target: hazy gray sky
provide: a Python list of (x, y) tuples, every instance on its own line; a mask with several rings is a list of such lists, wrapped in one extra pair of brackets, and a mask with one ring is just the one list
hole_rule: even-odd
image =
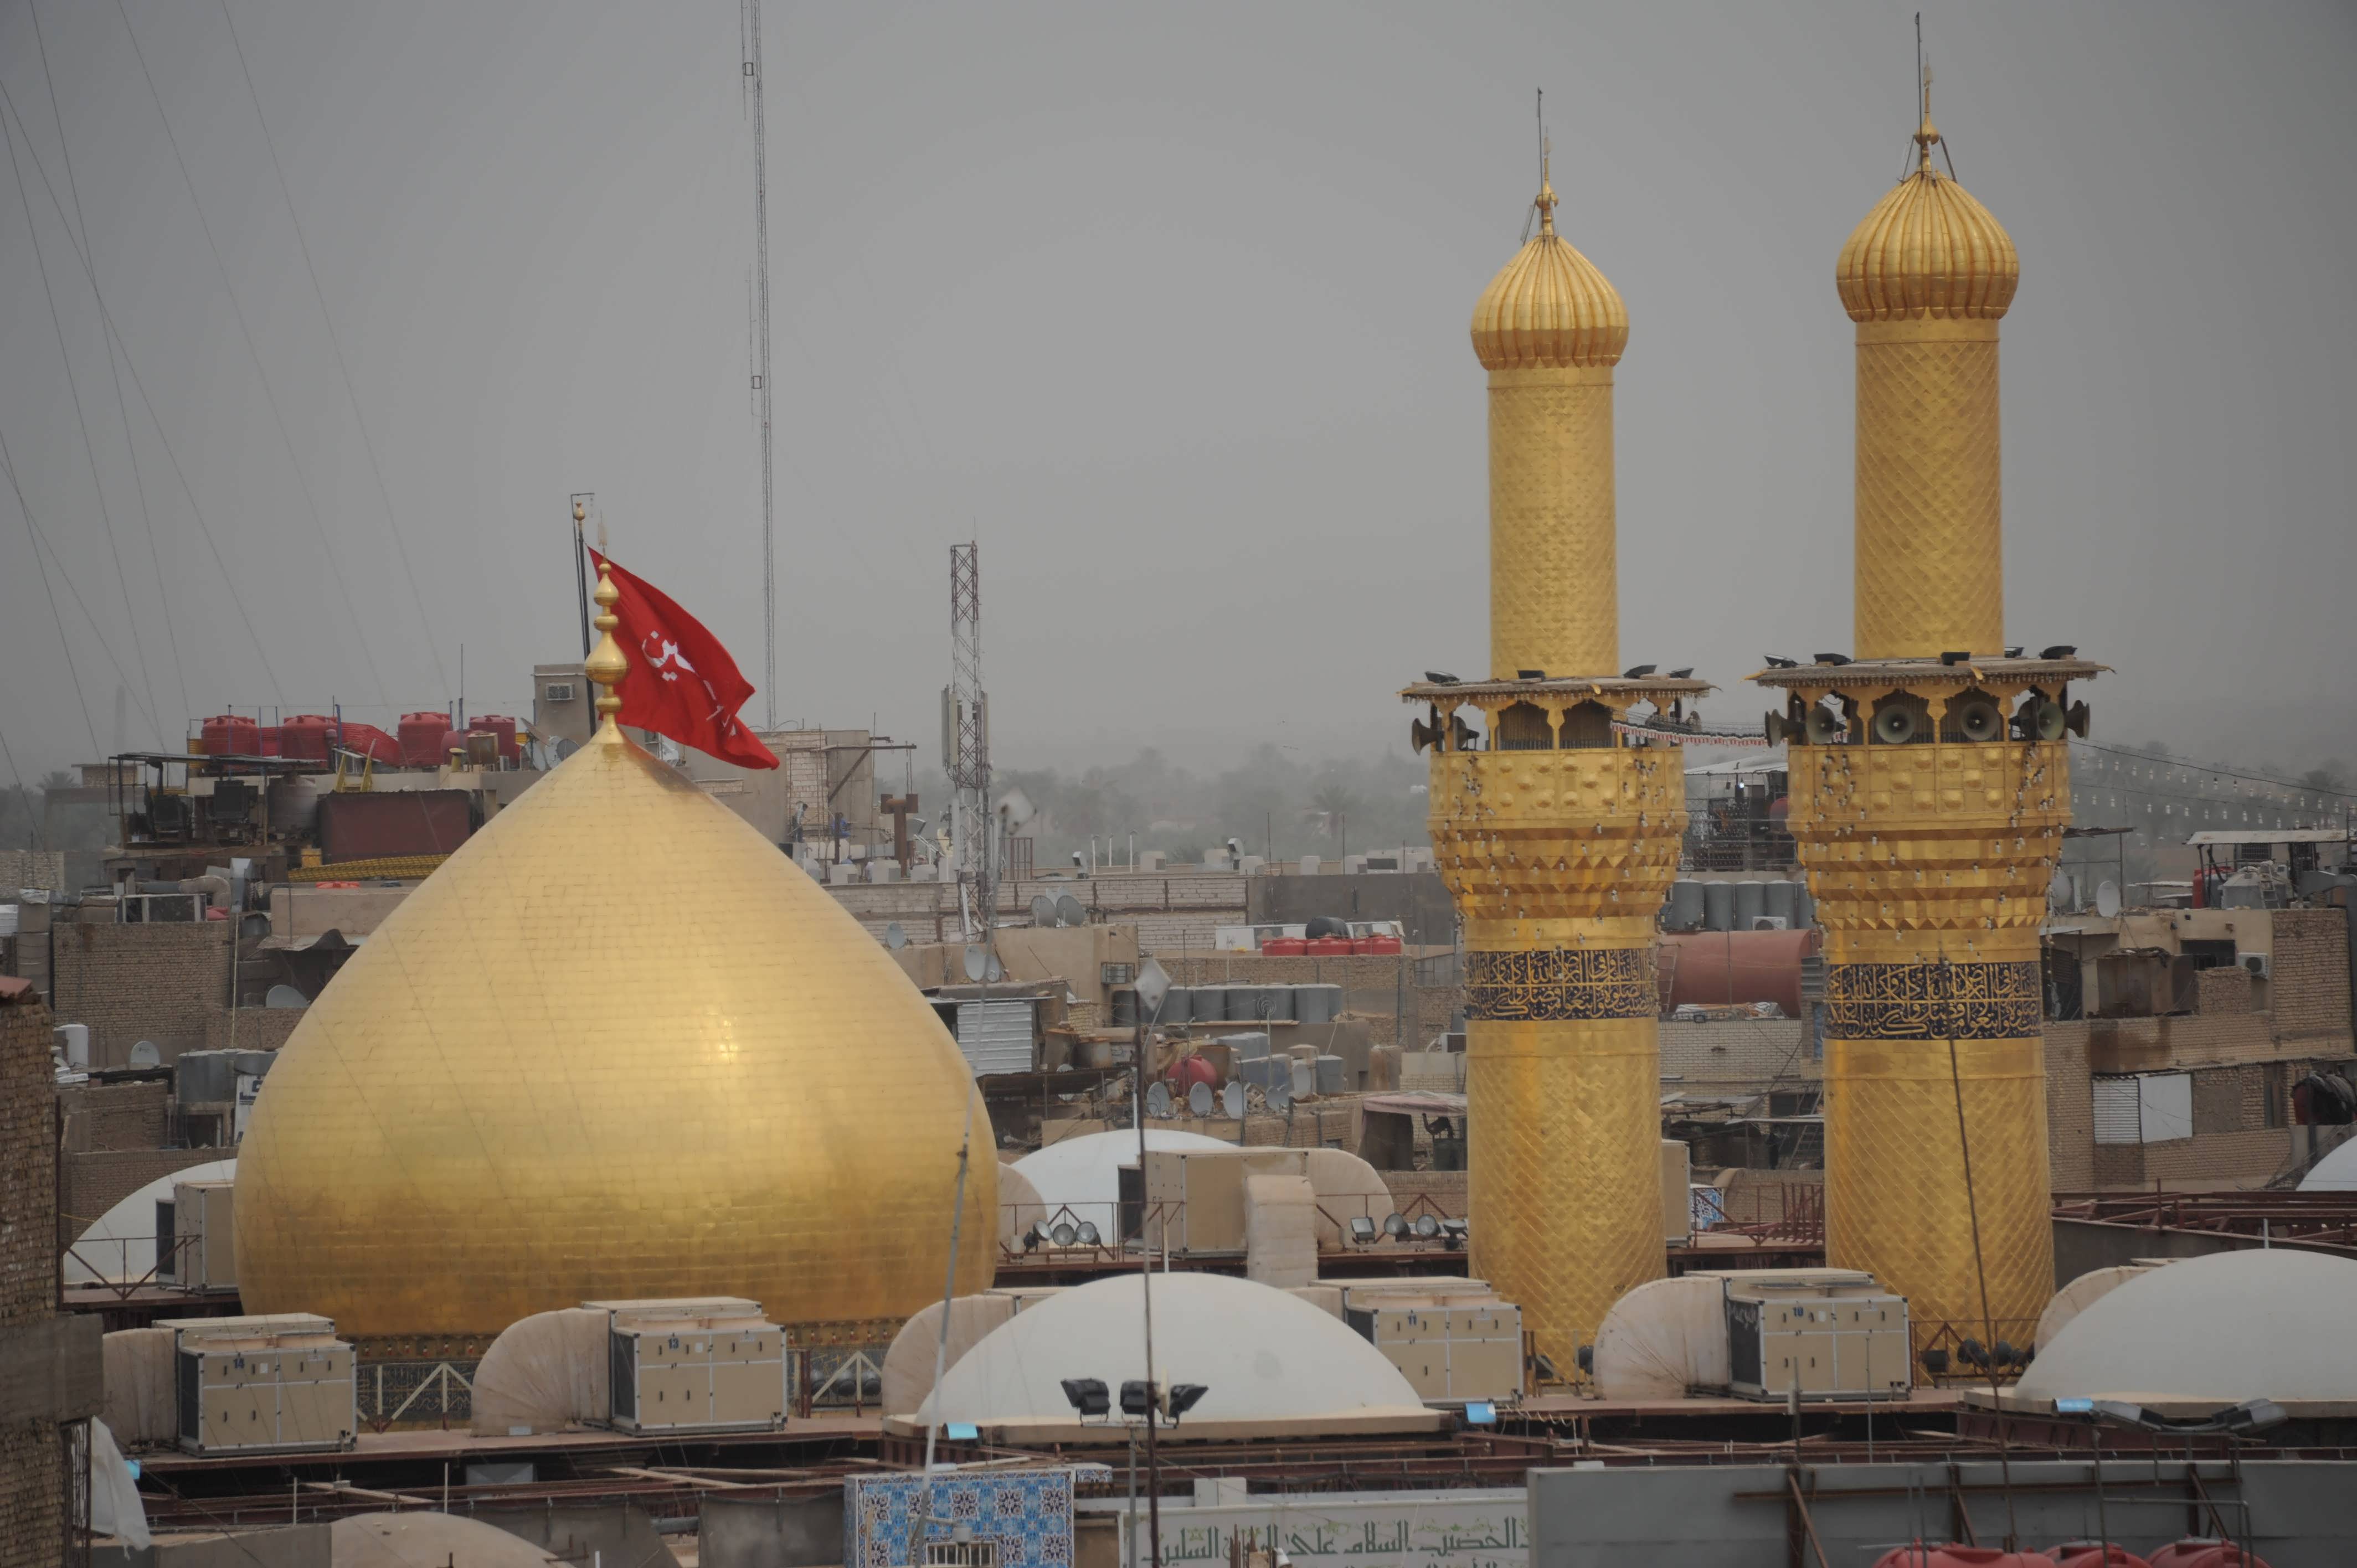
[[(1633, 324), (1618, 403), (1624, 659), (1693, 665), (1731, 689), (1705, 711), (1749, 725), (1759, 655), (1848, 646), (1852, 336), (1831, 284), (1842, 239), (1906, 165), (1912, 5), (770, 5), (767, 27), (782, 716), (931, 739), (947, 662), (947, 544), (982, 541), (985, 661), (1002, 761), (1071, 765), (1156, 744), (1211, 762), (1270, 738), (1318, 754), (1395, 745), (1407, 725), (1393, 692), (1426, 666), (1479, 670), (1486, 645), (1484, 383), (1466, 340), (1471, 302), (1516, 246), (1536, 174), (1531, 90), (1546, 86), (1563, 230), (1619, 286)], [(328, 308), (324, 320), (220, 0), (42, 0), (38, 47), (28, 0), (0, 0), (0, 73), (17, 173), (0, 170), (0, 435), (51, 559), (0, 485), (0, 730), (26, 776), (113, 744), (119, 686), (135, 745), (234, 703), (371, 718), (446, 703), (464, 666), (471, 708), (519, 710), (530, 663), (577, 652), (565, 498), (596, 490), (618, 554), (706, 618), (759, 678), (759, 479), (748, 382), (750, 145), (733, 0), (628, 5), (226, 0)], [(2344, 673), (2357, 550), (2352, 513), (2357, 12), (2343, 5), (1943, 5), (1926, 9), (1935, 107), (1964, 181), (2011, 231), (2024, 279), (2004, 332), (2007, 624), (2017, 641), (2071, 641), (2120, 669), (2094, 693), (2099, 736), (2250, 742), (2285, 761), (2357, 751)], [(76, 247), (84, 232), (121, 349), (113, 356)]]

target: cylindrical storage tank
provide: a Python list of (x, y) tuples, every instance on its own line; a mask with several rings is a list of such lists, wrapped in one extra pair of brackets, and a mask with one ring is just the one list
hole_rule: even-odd
[(1952, 1544), (1928, 1544), (1918, 1541), (1892, 1549), (1877, 1559), (1873, 1568), (2053, 1568), (2051, 1560), (2042, 1553)]
[(1796, 904), (1797, 884), (1789, 880), (1772, 879), (1761, 883), (1763, 904), (1762, 912), (1765, 916), (1782, 918), (1788, 928), (1797, 927)]
[(1665, 928), (1670, 931), (1689, 932), (1704, 929), (1706, 918), (1705, 886), (1698, 878), (1679, 878), (1673, 882), (1665, 908)]
[(1173, 985), (1167, 990), (1158, 1016), (1147, 1012), (1162, 1025), (1182, 1024), (1193, 1020), (1197, 1015), (1194, 1010), (1197, 987)]
[(1801, 1017), (1801, 962), (1818, 950), (1819, 935), (1812, 930), (1764, 930), (1664, 935), (1665, 964), (1672, 971), (1671, 1005), (1727, 1006), (1773, 1001), (1787, 1017)]
[(278, 728), (280, 754), (289, 758), (326, 764), (329, 759), (329, 751), (336, 728), (335, 720), (325, 715), (301, 714), (287, 719)]
[(1380, 934), (1352, 940), (1353, 954), (1364, 956), (1394, 956), (1401, 953), (1403, 945), (1399, 938), (1385, 934)]
[(1283, 956), (1291, 957), (1303, 956), (1307, 950), (1307, 939), (1279, 937), (1267, 939), (1261, 945), (1260, 951), (1265, 956)]
[(492, 733), (498, 737), (499, 757), (503, 760), (511, 762), (521, 759), (516, 721), (512, 717), (494, 714), (481, 714), (474, 717), (471, 723), (472, 729)]
[(1816, 905), (1804, 879), (1795, 879), (1795, 913), (1794, 923), (1796, 927), (1813, 927), (1816, 924), (1815, 914)]
[(1300, 1023), (1321, 1024), (1333, 1022), (1341, 1009), (1341, 986), (1321, 983), (1297, 987), (1295, 998), (1296, 1017)]
[(341, 727), (339, 742), (341, 750), (387, 765), (398, 764), (402, 757), (394, 736), (374, 725), (347, 722)]
[(67, 1066), (73, 1070), (87, 1070), (91, 1064), (89, 1026), (83, 1023), (70, 1023), (56, 1026), (55, 1034), (61, 1039)]
[(2188, 1538), (2163, 1547), (2149, 1558), (2150, 1568), (2268, 1568), (2265, 1560), (2254, 1555), (2246, 1555), (2239, 1545), (2215, 1539)]
[(436, 768), (444, 761), (444, 739), (449, 729), (447, 714), (440, 712), (417, 712), (404, 714), (397, 725), (396, 740), (401, 765), (410, 768)]
[(200, 730), (202, 753), (210, 756), (242, 755), (246, 756), (260, 755), (260, 727), (256, 720), (231, 714), (204, 718)]
[(1316, 957), (1343, 957), (1351, 955), (1351, 939), (1345, 937), (1320, 937), (1308, 939), (1307, 946), (1308, 955)]
[(267, 757), (282, 756), (279, 725), (265, 725), (259, 728), (259, 738), (260, 755)]
[(1705, 929), (1711, 931), (1728, 931), (1734, 929), (1733, 885), (1724, 881), (1714, 880), (1704, 883), (1706, 911)]
[(1198, 1083), (1216, 1088), (1219, 1080), (1218, 1071), (1210, 1061), (1200, 1054), (1190, 1053), (1174, 1062), (1165, 1075), (1176, 1099), (1184, 1101), (1191, 1089)]
[(2115, 1542), (2105, 1544), (2087, 1541), (2068, 1542), (2047, 1549), (2045, 1554), (2060, 1568), (2150, 1568), (2147, 1560)]
[(1763, 883), (1754, 878), (1736, 881), (1732, 886), (1732, 905), (1733, 929), (1739, 931), (1752, 930), (1755, 921), (1765, 912)]

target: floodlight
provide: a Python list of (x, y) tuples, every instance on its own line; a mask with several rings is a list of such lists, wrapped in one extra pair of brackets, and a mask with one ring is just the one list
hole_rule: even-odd
[(1092, 1247), (1099, 1245), (1101, 1239), (1101, 1231), (1092, 1222), (1083, 1220), (1077, 1226), (1076, 1239), (1080, 1245)]
[(1061, 1387), (1067, 1400), (1082, 1418), (1106, 1416), (1110, 1411), (1110, 1400), (1106, 1383), (1103, 1380), (1091, 1379), (1061, 1380)]
[(1188, 1383), (1173, 1383), (1168, 1389), (1163, 1412), (1166, 1418), (1174, 1425), (1200, 1401), (1209, 1391), (1206, 1385)]
[(1452, 1251), (1463, 1249), (1467, 1243), (1469, 1230), (1467, 1221), (1463, 1219), (1443, 1219), (1439, 1224), (1448, 1247)]
[(1069, 1221), (1056, 1223), (1050, 1233), (1053, 1240), (1059, 1247), (1071, 1247), (1077, 1239), (1078, 1232), (1075, 1227)]
[(1121, 1411), (1126, 1416), (1145, 1418), (1154, 1402), (1153, 1386), (1146, 1380), (1125, 1380), (1121, 1385), (1119, 1400)]
[(1376, 1226), (1372, 1218), (1364, 1216), (1351, 1218), (1349, 1223), (1350, 1239), (1354, 1244), (1364, 1245), (1372, 1243), (1376, 1240), (1378, 1233)]
[(1043, 1239), (1040, 1226), (1037, 1223), (1024, 1232), (1022, 1239), (1023, 1250), (1028, 1253), (1033, 1251), (1040, 1245)]
[(1920, 1360), (1925, 1371), (1934, 1378), (1948, 1372), (1950, 1364), (1950, 1358), (1947, 1350), (1940, 1346), (1925, 1348), (1921, 1354)]
[(1394, 1212), (1385, 1219), (1383, 1225), (1383, 1234), (1395, 1240), (1405, 1239), (1410, 1232), (1410, 1225), (1402, 1214)]
[(1429, 1214), (1419, 1217), (1414, 1223), (1415, 1235), (1420, 1240), (1429, 1240), (1440, 1235), (1440, 1226), (1437, 1219)]
[(2277, 1402), (2266, 1399), (2257, 1399), (2244, 1403), (2226, 1412), (2219, 1418), (2223, 1430), (2232, 1433), (2254, 1432), (2282, 1424), (2288, 1420), (2288, 1413)]
[(1595, 1348), (1592, 1344), (1584, 1344), (1577, 1347), (1576, 1352), (1576, 1363), (1581, 1372), (1592, 1375), (1594, 1371)]

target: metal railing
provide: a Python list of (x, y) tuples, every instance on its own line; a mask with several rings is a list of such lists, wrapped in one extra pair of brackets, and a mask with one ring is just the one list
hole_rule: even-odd
[[(198, 1239), (191, 1236), (81, 1238), (64, 1251), (64, 1262), (78, 1264), (93, 1277), (65, 1282), (69, 1288), (102, 1288), (125, 1300), (143, 1288), (159, 1285), (179, 1286), (182, 1268)], [(135, 1243), (151, 1248), (156, 1260), (142, 1272), (133, 1273), (129, 1253)], [(106, 1265), (112, 1252), (113, 1267)]]
[(372, 1432), (382, 1433), (398, 1423), (414, 1426), (431, 1423), (447, 1431), (456, 1423), (463, 1426), (472, 1423), (471, 1376), (480, 1362), (429, 1361), (382, 1361), (361, 1364), (355, 1369), (356, 1418)]

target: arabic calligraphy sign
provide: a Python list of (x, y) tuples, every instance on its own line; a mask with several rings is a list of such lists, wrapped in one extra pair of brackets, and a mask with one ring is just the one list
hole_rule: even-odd
[(1467, 1017), (1495, 1021), (1551, 1021), (1654, 1016), (1659, 1007), (1650, 950), (1642, 948), (1583, 948), (1529, 951), (1469, 951), (1464, 955)]
[[(1529, 1559), (1526, 1493), (1521, 1487), (1447, 1492), (1273, 1496), (1235, 1506), (1164, 1508), (1160, 1530), (1164, 1563), (1206, 1563), (1223, 1568), (1239, 1536), (1247, 1551), (1275, 1546), (1298, 1564), (1318, 1568), (1527, 1568)], [(1133, 1537), (1133, 1568), (1149, 1568), (1146, 1532), (1142, 1518)]]
[(1836, 964), (1828, 967), (1825, 979), (1826, 1036), (1840, 1039), (1917, 1039), (1921, 1040), (2036, 1038), (2042, 1032), (2042, 979), (2037, 961)]

